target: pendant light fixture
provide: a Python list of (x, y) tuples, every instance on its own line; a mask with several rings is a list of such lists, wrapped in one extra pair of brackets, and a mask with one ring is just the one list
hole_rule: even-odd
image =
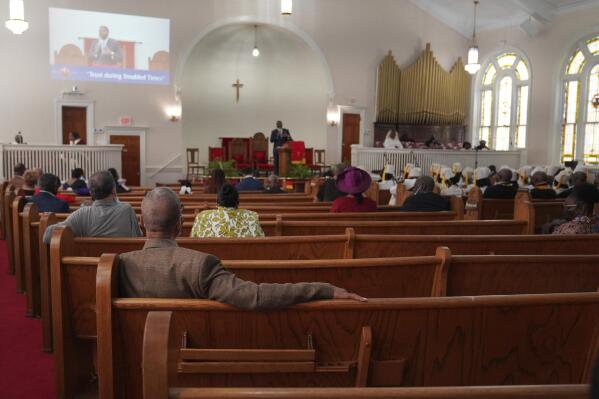
[(477, 12), (478, 0), (474, 0), (474, 9), (473, 28), (472, 43), (468, 51), (467, 60), (467, 64), (465, 65), (465, 69), (469, 74), (474, 74), (480, 70), (481, 66), (479, 62), (479, 51), (476, 40), (476, 30)]
[(19, 35), (26, 31), (29, 27), (29, 23), (24, 19), (24, 0), (9, 0), (9, 19), (5, 23), (6, 28), (10, 30), (14, 34)]
[(255, 57), (259, 57), (260, 55), (260, 51), (257, 45), (257, 25), (255, 25), (254, 28), (254, 47), (252, 51), (252, 55)]
[(288, 16), (292, 14), (292, 0), (281, 0), (281, 14), (285, 16)]

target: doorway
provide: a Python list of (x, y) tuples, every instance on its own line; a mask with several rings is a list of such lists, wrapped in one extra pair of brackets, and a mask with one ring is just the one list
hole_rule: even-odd
[(140, 154), (140, 136), (134, 135), (110, 135), (110, 144), (123, 144), (122, 157), (122, 169), (121, 178), (126, 179), (127, 180), (126, 184), (130, 186), (140, 186), (140, 169), (141, 165)]
[(62, 106), (61, 110), (62, 118), (62, 144), (69, 145), (69, 133), (74, 132), (79, 132), (82, 143), (87, 143), (87, 108), (80, 106)]
[(352, 113), (343, 113), (342, 128), (342, 162), (347, 164), (351, 164), (351, 144), (360, 144), (360, 133), (361, 115)]

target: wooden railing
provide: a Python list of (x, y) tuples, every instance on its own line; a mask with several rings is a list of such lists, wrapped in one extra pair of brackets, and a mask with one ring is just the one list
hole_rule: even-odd
[(526, 164), (526, 150), (510, 151), (472, 151), (411, 149), (398, 150), (381, 148), (365, 147), (358, 145), (352, 145), (352, 153), (351, 162), (353, 166), (360, 166), (370, 171), (375, 170), (382, 170), (385, 165), (389, 164), (393, 166), (397, 169), (395, 174), (401, 171), (406, 164), (411, 163), (422, 168), (424, 173), (427, 174), (431, 164), (434, 163), (444, 164), (450, 166), (455, 162), (459, 162), (463, 165), (473, 167), (477, 164), (481, 166), (495, 165), (498, 167), (504, 164), (516, 169), (521, 166)]
[(114, 167), (121, 175), (121, 159), (122, 145), (91, 146), (87, 145), (72, 146), (62, 145), (26, 145), (0, 144), (0, 176), (10, 180), (13, 176), (13, 168), (16, 163), (23, 163), (29, 168), (41, 168), (44, 172), (56, 174), (62, 181), (70, 178), (72, 168), (81, 167), (88, 176), (98, 171)]

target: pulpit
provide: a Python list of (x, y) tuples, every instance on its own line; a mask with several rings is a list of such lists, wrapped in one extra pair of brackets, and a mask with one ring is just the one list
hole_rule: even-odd
[(289, 173), (290, 169), (291, 161), (291, 150), (288, 143), (287, 143), (277, 149), (279, 157), (279, 161), (278, 166), (279, 166), (278, 175), (281, 177), (287, 177)]

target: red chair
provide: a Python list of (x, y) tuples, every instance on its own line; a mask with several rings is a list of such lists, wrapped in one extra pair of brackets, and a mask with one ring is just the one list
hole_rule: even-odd
[(224, 157), (224, 148), (220, 147), (209, 147), (209, 160), (210, 162), (217, 161), (225, 161)]
[(288, 143), (291, 153), (291, 164), (306, 164), (306, 152), (305, 143), (302, 141), (293, 141)]
[(263, 133), (259, 132), (252, 137), (250, 142), (251, 152), (251, 159), (254, 163), (254, 167), (259, 173), (263, 171), (267, 173), (274, 171), (274, 166), (268, 162), (268, 141), (266, 137)]
[(245, 169), (252, 169), (252, 164), (248, 158), (247, 149), (246, 145), (243, 139), (235, 138), (229, 142), (228, 147), (229, 145), (228, 151), (230, 158), (235, 161), (235, 166), (238, 170)]

